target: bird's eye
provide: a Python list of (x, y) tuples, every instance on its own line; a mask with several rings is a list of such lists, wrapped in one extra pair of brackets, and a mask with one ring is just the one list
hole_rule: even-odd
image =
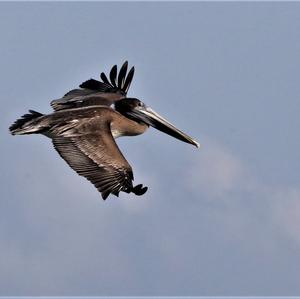
[(138, 104), (139, 107), (142, 107), (143, 105), (142, 101), (141, 103), (140, 101)]

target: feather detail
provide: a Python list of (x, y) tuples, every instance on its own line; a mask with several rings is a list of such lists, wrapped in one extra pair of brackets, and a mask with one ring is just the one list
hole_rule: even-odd
[(125, 93), (126, 95), (130, 86), (134, 75), (134, 71), (135, 71), (134, 67), (132, 67), (129, 72), (126, 78), (124, 85), (122, 89)]
[(117, 65), (114, 65), (111, 70), (110, 73), (110, 78), (111, 84), (115, 87), (117, 87), (116, 83), (117, 71)]
[(122, 90), (123, 89), (123, 85), (125, 80), (128, 66), (128, 62), (126, 61), (125, 61), (121, 68), (119, 72), (118, 79), (118, 88)]

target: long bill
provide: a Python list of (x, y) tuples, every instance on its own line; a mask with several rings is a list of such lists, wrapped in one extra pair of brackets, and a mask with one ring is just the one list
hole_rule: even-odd
[(182, 141), (193, 145), (200, 148), (200, 144), (192, 138), (183, 132), (178, 129), (173, 125), (149, 107), (144, 106), (142, 107), (137, 106), (139, 107), (135, 107), (132, 111), (128, 112), (127, 113), (132, 116), (161, 131)]

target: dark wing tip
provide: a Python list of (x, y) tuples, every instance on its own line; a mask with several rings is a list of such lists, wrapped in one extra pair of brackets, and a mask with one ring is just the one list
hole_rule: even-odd
[(125, 61), (122, 66), (119, 72), (118, 79), (118, 87), (121, 91), (122, 90), (123, 86), (126, 76), (128, 66), (128, 62), (126, 61)]
[(146, 193), (148, 189), (149, 188), (145, 186), (144, 188), (142, 184), (140, 184), (132, 188), (132, 192), (136, 195), (140, 196)]
[(98, 81), (94, 79), (90, 79), (80, 84), (80, 86), (78, 87), (88, 89), (101, 91), (105, 91), (110, 88), (112, 88), (109, 85), (103, 82)]
[(91, 78), (92, 79), (89, 79), (85, 81), (78, 86), (81, 88), (85, 88), (92, 89), (94, 88), (90, 88), (95, 86), (100, 82), (96, 80)]
[(109, 74), (109, 80), (103, 71), (100, 75), (101, 81), (96, 80), (92, 78), (83, 82), (83, 83), (79, 85), (80, 88), (93, 90), (105, 92), (116, 92), (125, 95), (127, 94), (133, 78), (135, 70), (133, 66), (127, 74), (128, 65), (128, 61), (126, 60), (120, 69), (119, 74), (118, 73), (117, 65), (113, 66)]
[(102, 198), (104, 201), (105, 201), (110, 194), (110, 191), (104, 191), (106, 192), (101, 192)]
[(135, 69), (133, 66), (128, 73), (127, 75), (128, 65), (128, 61), (126, 60), (120, 69), (119, 74), (118, 73), (117, 65), (114, 65), (111, 69), (111, 70), (109, 74), (109, 80), (108, 77), (102, 72), (100, 76), (100, 77), (104, 83), (111, 87), (111, 92), (116, 92), (117, 89), (119, 91), (118, 92), (123, 94), (126, 95), (128, 91), (132, 81), (134, 75)]
[(108, 79), (105, 74), (105, 73), (102, 72), (100, 75), (100, 77), (104, 83), (109, 84), (107, 85), (111, 85)]
[(130, 70), (126, 78), (123, 86), (122, 89), (125, 94), (127, 94), (128, 91), (132, 81), (134, 74), (135, 70), (134, 65)]
[(111, 84), (115, 87), (117, 87), (116, 83), (117, 73), (117, 65), (114, 65), (111, 70), (110, 73), (110, 78)]

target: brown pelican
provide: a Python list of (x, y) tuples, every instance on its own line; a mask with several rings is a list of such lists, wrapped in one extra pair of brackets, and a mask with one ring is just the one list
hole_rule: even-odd
[[(72, 169), (95, 185), (104, 200), (111, 194), (118, 196), (120, 191), (140, 195), (144, 194), (148, 189), (141, 184), (133, 186), (133, 175), (131, 167), (117, 146), (115, 138), (122, 136), (134, 136), (144, 133), (149, 125), (180, 140), (199, 147), (199, 143), (178, 129), (138, 99), (126, 97), (129, 88), (134, 74), (134, 67), (127, 73), (128, 64), (126, 60), (118, 74), (116, 65), (112, 67), (109, 78), (102, 72), (100, 76), (101, 81), (90, 79), (81, 84), (78, 89), (71, 90), (61, 98), (51, 102), (54, 112), (47, 115), (31, 110), (9, 127), (12, 135), (35, 134), (42, 134), (52, 139), (54, 147)], [(110, 106), (114, 105), (114, 109)]]

